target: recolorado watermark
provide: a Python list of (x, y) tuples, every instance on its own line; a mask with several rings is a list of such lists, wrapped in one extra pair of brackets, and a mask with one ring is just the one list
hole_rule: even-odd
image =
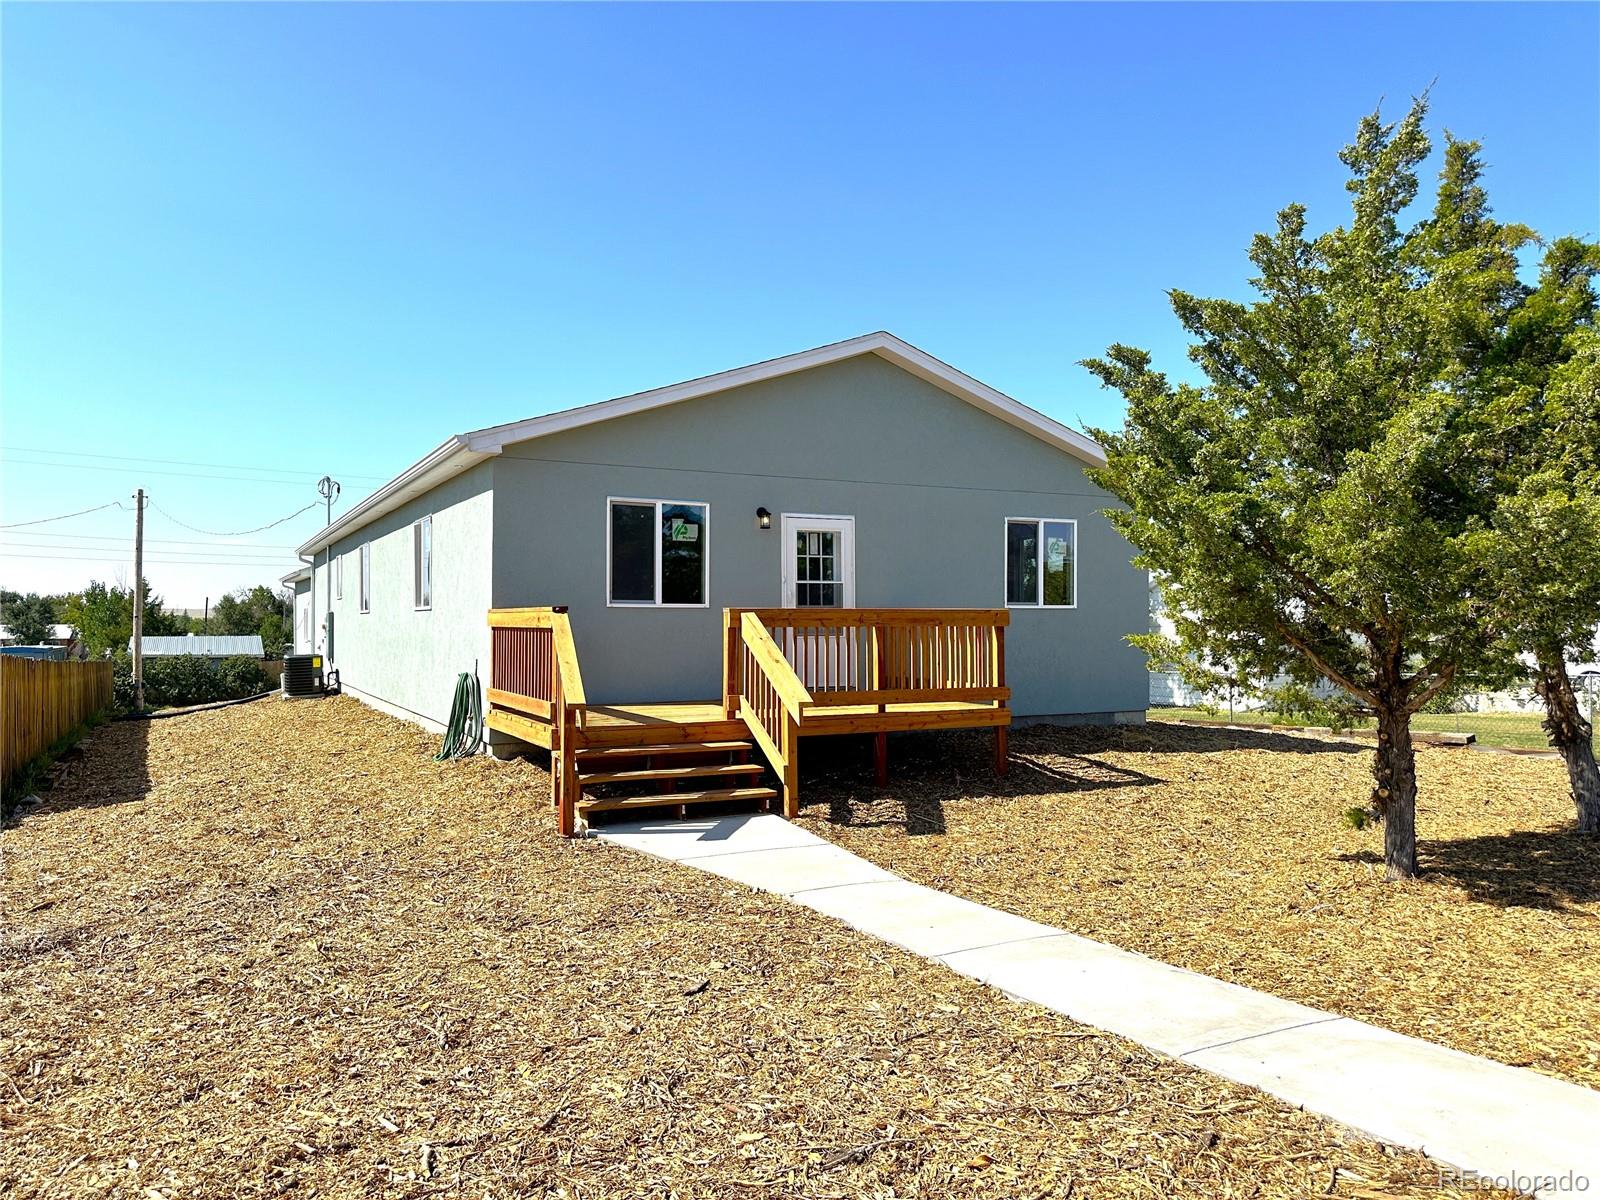
[(1557, 1174), (1510, 1172), (1498, 1174), (1444, 1167), (1440, 1170), (1439, 1187), (1449, 1186), (1464, 1190), (1503, 1191), (1542, 1196), (1553, 1195), (1578, 1195), (1591, 1191), (1591, 1179), (1586, 1175), (1571, 1171)]

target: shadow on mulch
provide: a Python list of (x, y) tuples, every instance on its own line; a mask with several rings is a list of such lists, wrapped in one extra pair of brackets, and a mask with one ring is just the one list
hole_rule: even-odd
[(1503, 907), (1521, 907), (1561, 911), (1571, 904), (1586, 904), (1600, 900), (1600, 839), (1567, 830), (1525, 831), (1440, 842), (1424, 842), (1419, 851), (1424, 872), (1446, 876), (1466, 889), (1473, 899)]
[(872, 738), (834, 737), (806, 741), (802, 760), (802, 805), (827, 802), (829, 823), (860, 828), (903, 826), (911, 837), (946, 833), (944, 802), (979, 795), (994, 797), (1050, 796), (1112, 788), (1141, 787), (1163, 783), (1163, 779), (1049, 745), (1030, 730), (1023, 741), (1013, 736), (1007, 776), (993, 774), (992, 731), (892, 734), (889, 743), (889, 786), (879, 789), (872, 783)]
[(85, 739), (62, 754), (35, 790), (43, 804), (19, 806), (5, 821), (8, 827), (36, 812), (57, 812), (101, 807), (144, 799), (153, 786), (148, 766), (149, 721), (112, 721), (91, 732)]
[[(1600, 900), (1600, 840), (1569, 830), (1521, 831), (1453, 840), (1419, 842), (1419, 866), (1422, 877), (1457, 884), (1466, 890), (1472, 900), (1500, 907), (1519, 907), (1555, 911)], [(1381, 865), (1384, 859), (1376, 852), (1364, 850), (1334, 856), (1337, 861)]]
[(1266, 730), (1188, 726), (1152, 721), (1142, 726), (1028, 727), (1013, 734), (1013, 744), (1020, 736), (1059, 739), (1062, 745), (1081, 753), (1113, 751), (1152, 753), (1208, 753), (1247, 749), (1258, 749), (1299, 754), (1362, 754), (1371, 752), (1371, 746), (1315, 735), (1294, 735)]

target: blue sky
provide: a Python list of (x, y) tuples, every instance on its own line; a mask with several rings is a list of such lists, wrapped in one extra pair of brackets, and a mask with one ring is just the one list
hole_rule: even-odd
[[(181, 606), (280, 574), (319, 512), (240, 540), (198, 534), (256, 527), (313, 500), (312, 480), (329, 470), (345, 482), (344, 508), (453, 432), (619, 395), (884, 327), (1060, 420), (1116, 424), (1120, 407), (1074, 363), (1117, 340), (1146, 346), (1179, 371), (1184, 347), (1163, 290), (1242, 294), (1247, 240), (1288, 200), (1307, 202), (1318, 225), (1343, 219), (1340, 147), (1375, 103), (1394, 114), (1433, 80), (1432, 129), (1483, 140), (1496, 210), (1548, 233), (1600, 234), (1600, 5), (1063, 5), (1059, 6), (9, 5), (3, 6), (0, 524), (28, 520), (152, 491), (150, 578)], [(0, 532), (0, 583), (26, 591), (131, 575), (125, 556), (131, 511)]]

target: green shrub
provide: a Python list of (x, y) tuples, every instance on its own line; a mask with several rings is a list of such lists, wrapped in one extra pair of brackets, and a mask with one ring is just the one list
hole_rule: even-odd
[(1344, 825), (1349, 828), (1359, 830), (1366, 828), (1372, 822), (1372, 816), (1367, 808), (1360, 806), (1354, 806), (1345, 810), (1342, 820)]
[[(144, 663), (145, 705), (149, 708), (190, 706), (258, 695), (271, 689), (271, 680), (260, 661), (242, 655), (215, 662), (195, 654), (174, 657), (146, 658)], [(122, 709), (132, 709), (134, 705), (131, 657), (123, 655), (115, 659), (113, 677), (115, 706)]]
[(1448, 715), (1471, 711), (1468, 699), (1471, 693), (1468, 686), (1457, 684), (1446, 688), (1431, 698), (1421, 711), (1428, 714), (1439, 715)]
[(273, 684), (261, 661), (247, 656), (236, 656), (221, 660), (217, 668), (225, 698), (231, 699), (257, 695), (270, 690)]
[(126, 654), (119, 654), (113, 657), (113, 707), (118, 710), (127, 711), (134, 707), (133, 681), (131, 657)]
[(1274, 723), (1326, 726), (1336, 731), (1349, 730), (1363, 715), (1363, 709), (1342, 691), (1320, 696), (1302, 683), (1288, 682), (1265, 693), (1266, 709), (1272, 716)]

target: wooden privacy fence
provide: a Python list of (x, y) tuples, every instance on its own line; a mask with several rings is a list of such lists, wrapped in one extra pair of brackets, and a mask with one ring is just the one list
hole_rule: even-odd
[(0, 775), (7, 786), (16, 772), (94, 714), (111, 706), (113, 698), (113, 664), (108, 661), (87, 662), (36, 660), (0, 654)]

